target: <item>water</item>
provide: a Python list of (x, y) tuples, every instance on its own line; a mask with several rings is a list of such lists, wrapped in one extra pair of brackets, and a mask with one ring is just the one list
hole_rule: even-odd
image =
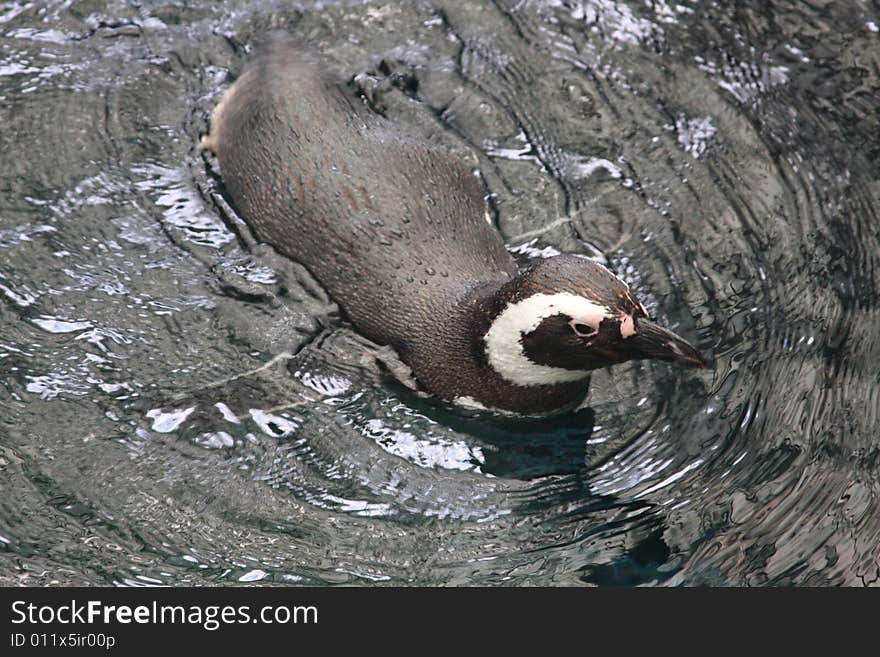
[[(876, 585), (880, 566), (878, 251), (880, 11), (868, 2), (646, 2), (501, 2), (490, 3), (241, 3), (7, 2), (0, 5), (0, 578), (2, 584), (540, 584)], [(512, 250), (525, 260), (560, 250), (600, 257), (629, 281), (655, 315), (714, 355), (718, 367), (706, 373), (641, 362), (595, 373), (587, 409), (548, 421), (468, 417), (435, 406), (381, 377), (369, 346), (339, 320), (337, 311), (301, 270), (237, 239), (217, 197), (222, 185), (196, 147), (208, 113), (267, 28), (288, 28), (349, 72), (387, 115), (472, 160), (491, 194), (491, 214)]]

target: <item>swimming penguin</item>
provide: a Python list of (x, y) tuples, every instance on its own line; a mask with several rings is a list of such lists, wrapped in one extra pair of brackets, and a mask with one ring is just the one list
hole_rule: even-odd
[(524, 414), (540, 414), (576, 405), (586, 396), (590, 370), (634, 359), (660, 359), (686, 366), (705, 366), (705, 361), (688, 342), (651, 321), (643, 304), (634, 297), (627, 284), (601, 265), (574, 254), (541, 259), (520, 272), (487, 215), (483, 191), (475, 174), (449, 153), (418, 138), (374, 112), (343, 84), (321, 72), (326, 66), (285, 39), (275, 38), (224, 95), (210, 117), (210, 131), (202, 143), (217, 155), (227, 193), (257, 238), (309, 269), (361, 333), (377, 343), (391, 346), (411, 369), (420, 387), (438, 397), (464, 406)]

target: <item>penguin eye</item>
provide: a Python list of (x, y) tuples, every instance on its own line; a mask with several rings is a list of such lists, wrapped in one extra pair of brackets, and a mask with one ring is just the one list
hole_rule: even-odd
[(592, 335), (596, 332), (590, 325), (580, 322), (572, 322), (570, 325), (575, 333), (579, 336), (584, 337), (588, 337)]

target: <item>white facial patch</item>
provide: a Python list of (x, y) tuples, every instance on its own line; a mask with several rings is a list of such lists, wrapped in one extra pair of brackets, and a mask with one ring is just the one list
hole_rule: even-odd
[(602, 319), (616, 318), (616, 313), (601, 305), (593, 303), (583, 297), (568, 293), (534, 295), (514, 304), (509, 304), (495, 319), (484, 337), (487, 356), (490, 364), (496, 372), (509, 382), (522, 386), (547, 385), (576, 381), (588, 377), (589, 370), (573, 370), (537, 364), (528, 359), (523, 352), (521, 337), (535, 330), (544, 319), (559, 314), (565, 314), (580, 323), (587, 324), (597, 332)]

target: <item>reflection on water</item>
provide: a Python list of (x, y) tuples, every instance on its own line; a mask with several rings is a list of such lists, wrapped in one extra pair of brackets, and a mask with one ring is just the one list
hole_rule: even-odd
[[(299, 584), (875, 584), (880, 566), (878, 319), (877, 307), (880, 18), (866, 3), (741, 2), (733, 9), (694, 3), (504, 1), (492, 3), (314, 3), (293, 11), (284, 3), (41, 3), (11, 2), (0, 8), (0, 401), (0, 582), (7, 584), (191, 584), (267, 582)], [(209, 111), (268, 28), (288, 28), (349, 71), (377, 109), (474, 161), (488, 190), (491, 215), (518, 259), (569, 251), (600, 259), (625, 277), (650, 310), (714, 355), (717, 369), (701, 373), (644, 361), (594, 373), (586, 407), (571, 415), (527, 420), (463, 414), (434, 404), (381, 375), (385, 355), (346, 328), (334, 306), (301, 268), (241, 239), (214, 170), (196, 148)]]

